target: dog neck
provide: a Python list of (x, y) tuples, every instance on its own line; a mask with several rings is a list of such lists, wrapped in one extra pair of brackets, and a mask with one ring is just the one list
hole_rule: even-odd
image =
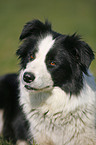
[(29, 100), (32, 107), (33, 108), (37, 108), (43, 106), (44, 103), (45, 105), (45, 101), (46, 102), (49, 97), (50, 99), (51, 94), (52, 96), (52, 91), (48, 91), (44, 92), (40, 92), (30, 93), (29, 95), (29, 99), (31, 100)]

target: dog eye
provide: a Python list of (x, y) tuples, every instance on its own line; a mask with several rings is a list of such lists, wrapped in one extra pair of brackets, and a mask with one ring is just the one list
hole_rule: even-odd
[(34, 60), (35, 59), (34, 55), (31, 54), (30, 56), (30, 60)]
[(55, 66), (56, 64), (56, 63), (52, 61), (50, 64), (51, 66)]

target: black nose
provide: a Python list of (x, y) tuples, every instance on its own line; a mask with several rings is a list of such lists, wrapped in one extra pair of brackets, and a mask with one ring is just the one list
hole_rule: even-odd
[(30, 82), (34, 81), (35, 77), (32, 73), (28, 72), (25, 72), (23, 76), (23, 80), (27, 83), (32, 83)]

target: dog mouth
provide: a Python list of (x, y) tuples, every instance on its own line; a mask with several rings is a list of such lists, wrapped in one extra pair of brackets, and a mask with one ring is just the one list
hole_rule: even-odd
[(53, 87), (50, 86), (47, 86), (43, 88), (39, 89), (31, 87), (28, 85), (23, 86), (28, 90), (38, 91), (42, 91)]

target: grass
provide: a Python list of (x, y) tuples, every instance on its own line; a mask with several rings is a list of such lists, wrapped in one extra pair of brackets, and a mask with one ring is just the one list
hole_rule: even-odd
[[(0, 145), (16, 145), (11, 142), (13, 141), (8, 141), (10, 142), (6, 141), (1, 135), (0, 140)], [(33, 144), (32, 145), (37, 145), (33, 140)], [(30, 145), (32, 144), (28, 144)]]
[(9, 142), (3, 139), (5, 138), (1, 137), (0, 138), (0, 145), (13, 145), (11, 141)]
[[(82, 35), (84, 41), (86, 41), (93, 49), (93, 51), (96, 52), (96, 8), (96, 1), (94, 0), (79, 0), (81, 1), (73, 0), (59, 0), (61, 1), (53, 0), (5, 0), (1, 0), (0, 3), (0, 75), (2, 75), (8, 73), (17, 72), (19, 69), (19, 64), (18, 66), (19, 61), (17, 61), (17, 57), (16, 57), (15, 53), (17, 49), (20, 44), (19, 41), (19, 37), (22, 30), (23, 26), (26, 22), (35, 18), (37, 18), (43, 21), (47, 18), (52, 22), (53, 28), (56, 31), (66, 34), (72, 34), (76, 32)], [(94, 60), (90, 68), (96, 78), (96, 60)], [(0, 138), (0, 144), (4, 145), (6, 144), (7, 145), (8, 143)], [(96, 56), (96, 54), (95, 52), (95, 56)]]
[[(0, 75), (7, 73), (15, 72), (19, 70), (18, 62), (15, 53), (19, 45), (19, 37), (22, 30), (23, 26), (26, 22), (35, 18), (37, 18), (43, 21), (46, 17), (47, 18), (51, 21), (53, 25), (53, 29), (59, 32), (66, 34), (72, 34), (76, 32), (82, 35), (83, 38), (93, 49), (96, 53), (96, 46), (95, 42), (96, 36), (96, 15), (95, 17), (96, 11), (95, 7), (96, 1), (94, 0), (79, 0), (81, 1), (73, 0), (63, 0), (59, 1), (55, 0), (48, 0), (50, 1), (44, 0), (26, 0), (28, 1), (22, 0), (8, 0), (10, 1), (5, 0), (5, 1), (1, 0), (0, 3)], [(92, 64), (91, 69), (94, 75), (96, 76), (96, 69), (95, 64), (96, 66), (96, 59)]]

